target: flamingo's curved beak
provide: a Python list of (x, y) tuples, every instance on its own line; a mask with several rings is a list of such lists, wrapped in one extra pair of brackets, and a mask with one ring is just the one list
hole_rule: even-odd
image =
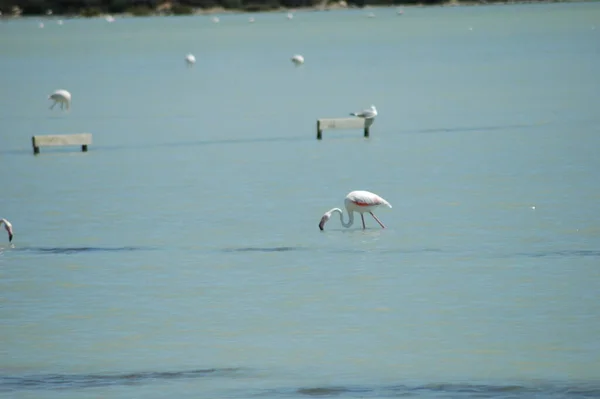
[(325, 217), (323, 217), (320, 222), (318, 226), (321, 231), (323, 231), (324, 230), (324, 226), (327, 220)]

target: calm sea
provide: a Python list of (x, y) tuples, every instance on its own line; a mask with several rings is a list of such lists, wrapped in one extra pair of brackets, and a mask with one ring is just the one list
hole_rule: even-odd
[[(381, 398), (404, 397), (474, 397), (538, 398), (600, 397), (600, 3), (409, 8), (399, 17), (394, 8), (321, 12), (299, 12), (289, 21), (284, 13), (256, 14), (252, 25), (246, 15), (222, 15), (217, 25), (208, 16), (104, 20), (56, 19), (0, 21), (0, 215), (14, 223), (13, 247), (0, 231), (0, 395), (13, 398), (303, 398), (321, 396)], [(323, 212), (342, 205), (347, 192), (361, 189), (376, 192), (394, 206), (375, 213), (388, 228), (382, 230), (369, 215), (365, 231), (359, 224), (345, 230), (334, 217), (322, 232), (316, 227)], [(375, 103), (380, 112), (367, 140), (360, 131), (325, 131), (322, 141), (315, 140), (317, 117), (342, 117)], [(42, 148), (39, 156), (32, 155), (31, 135), (91, 132), (94, 140), (86, 154), (76, 148)], [(74, 96), (71, 111), (49, 110), (48, 94), (66, 88)], [(302, 53), (307, 63), (295, 68), (289, 59)], [(194, 68), (184, 66), (187, 52), (197, 56)]]

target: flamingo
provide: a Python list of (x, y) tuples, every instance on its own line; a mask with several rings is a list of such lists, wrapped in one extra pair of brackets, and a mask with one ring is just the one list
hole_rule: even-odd
[(188, 66), (189, 67), (193, 66), (195, 64), (196, 60), (195, 56), (192, 54), (187, 54), (185, 58), (186, 63)]
[(68, 111), (70, 109), (71, 99), (71, 95), (68, 91), (64, 90), (60, 89), (62, 90), (58, 90), (51, 94), (48, 98), (49, 99), (53, 100), (54, 102), (50, 108), (51, 110), (58, 103), (60, 103), (61, 109), (64, 109), (65, 104)]
[(363, 227), (365, 229), (364, 213), (367, 212), (377, 221), (382, 228), (385, 228), (381, 221), (373, 214), (373, 210), (381, 206), (385, 206), (392, 208), (391, 204), (378, 195), (368, 191), (351, 191), (346, 197), (344, 202), (346, 210), (350, 216), (348, 222), (344, 222), (343, 211), (339, 208), (334, 208), (326, 212), (322, 217), (319, 224), (319, 228), (322, 232), (326, 223), (331, 217), (333, 213), (339, 213), (340, 217), (340, 221), (343, 227), (347, 228), (353, 225), (354, 219), (353, 211), (360, 213)]
[(303, 64), (304, 62), (304, 57), (301, 55), (294, 55), (291, 59), (292, 62), (297, 66), (299, 66)]
[(1, 218), (0, 221), (0, 227), (3, 223), (6, 231), (8, 232), (9, 242), (11, 242), (13, 238), (13, 234), (12, 225), (10, 222), (3, 218)]

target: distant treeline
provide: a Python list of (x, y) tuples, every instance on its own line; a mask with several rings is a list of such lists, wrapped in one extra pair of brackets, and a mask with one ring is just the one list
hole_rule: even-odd
[[(323, 1), (331, 3), (337, 3), (337, 1), (327, 0), (175, 0), (171, 1), (167, 0), (0, 0), (0, 10), (3, 16), (12, 15), (15, 11), (24, 15), (45, 15), (50, 9), (54, 14), (63, 15), (80, 15), (91, 17), (107, 13), (115, 14), (120, 13), (130, 13), (134, 15), (148, 15), (157, 13), (172, 14), (191, 14), (197, 9), (207, 9), (217, 7), (222, 7), (226, 9), (254, 12), (267, 11), (282, 8), (291, 8), (314, 7), (322, 5)], [(366, 5), (409, 5), (414, 4), (433, 5), (446, 3), (450, 0), (346, 0), (348, 6), (362, 7)], [(480, 0), (481, 3), (493, 2), (495, 0)], [(544, 0), (534, 0), (531, 2), (538, 2)]]

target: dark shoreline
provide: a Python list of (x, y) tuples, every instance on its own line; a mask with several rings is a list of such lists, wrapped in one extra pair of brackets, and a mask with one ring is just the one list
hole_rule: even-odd
[(414, 2), (391, 4), (366, 4), (362, 5), (350, 4), (346, 6), (339, 5), (343, 2), (336, 2), (323, 6), (290, 7), (255, 4), (242, 8), (227, 8), (219, 6), (209, 7), (195, 7), (173, 3), (164, 3), (155, 7), (137, 5), (120, 12), (114, 12), (97, 8), (93, 9), (82, 7), (75, 11), (62, 13), (34, 12), (25, 12), (21, 9), (3, 10), (0, 19), (6, 20), (11, 19), (32, 17), (43, 18), (94, 18), (111, 16), (119, 18), (130, 17), (178, 16), (195, 15), (232, 14), (280, 13), (297, 12), (310, 12), (364, 9), (393, 8), (404, 8), (408, 9), (430, 7), (462, 7), (529, 4), (570, 3), (587, 3), (591, 1), (573, 0), (501, 0), (497, 1), (475, 0), (468, 0), (464, 1), (458, 0), (443, 0), (418, 3)]

